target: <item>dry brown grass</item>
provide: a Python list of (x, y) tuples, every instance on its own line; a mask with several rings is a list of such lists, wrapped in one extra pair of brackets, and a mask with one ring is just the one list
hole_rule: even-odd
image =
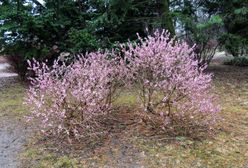
[(222, 105), (221, 118), (212, 136), (208, 136), (204, 135), (201, 139), (195, 140), (190, 137), (180, 136), (171, 136), (155, 134), (153, 128), (148, 129), (141, 121), (135, 112), (135, 96), (129, 93), (122, 95), (115, 106), (118, 106), (118, 102), (126, 104), (126, 107), (122, 107), (113, 111), (112, 116), (106, 123), (111, 130), (111, 134), (104, 136), (98, 140), (91, 139), (90, 143), (76, 143), (72, 145), (56, 141), (52, 138), (39, 136), (32, 139), (27, 149), (23, 154), (23, 162), (26, 167), (94, 167), (162, 167), (174, 168), (203, 167), (214, 167), (218, 168), (227, 167), (248, 167), (248, 68), (243, 68), (218, 65), (211, 65), (208, 71), (213, 72), (215, 76), (214, 79), (214, 91), (219, 97), (219, 103)]

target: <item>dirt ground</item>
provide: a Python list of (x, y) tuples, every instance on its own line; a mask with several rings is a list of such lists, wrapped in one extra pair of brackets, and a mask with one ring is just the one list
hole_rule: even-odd
[(28, 128), (25, 124), (24, 119), (22, 114), (26, 110), (22, 107), (23, 87), (20, 83), (17, 77), (12, 77), (6, 78), (0, 78), (0, 168), (14, 168), (20, 166), (20, 162), (18, 158), (21, 151), (23, 149), (29, 134)]
[(16, 74), (10, 70), (10, 66), (11, 67), (6, 58), (0, 56), (0, 168), (14, 168), (20, 166), (20, 162), (18, 158), (19, 153), (24, 147), (28, 134), (28, 130), (24, 123), (23, 118), (20, 112), (23, 110), (22, 105), (22, 100), (24, 91), (24, 87), (21, 83)]

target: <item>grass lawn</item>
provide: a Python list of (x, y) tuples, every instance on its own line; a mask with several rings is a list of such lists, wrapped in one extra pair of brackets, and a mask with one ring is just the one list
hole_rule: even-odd
[(23, 118), (24, 115), (28, 114), (28, 110), (27, 109), (23, 104), (23, 99), (25, 95), (25, 85), (18, 81), (14, 80), (12, 81), (7, 81), (7, 83), (5, 86), (1, 87), (0, 88), (0, 108), (1, 114), (0, 112), (0, 117), (6, 116), (7, 117), (15, 117)]
[[(118, 121), (113, 124), (113, 134), (102, 139), (83, 145), (84, 143), (71, 145), (57, 141), (51, 138), (42, 136), (36, 133), (30, 139), (26, 149), (20, 156), (23, 163), (23, 167), (42, 167), (46, 168), (55, 167), (140, 167), (169, 167), (167, 168), (210, 167), (219, 168), (248, 167), (248, 68), (243, 68), (220, 65), (211, 65), (208, 71), (214, 72), (214, 92), (218, 94), (222, 110), (220, 114), (221, 118), (216, 128), (214, 135), (205, 137), (198, 140), (194, 140), (188, 137), (149, 136), (145, 132), (140, 135), (135, 117), (133, 113), (135, 97), (132, 93), (124, 93), (116, 103), (124, 102), (126, 106), (119, 110), (122, 113), (114, 114)], [(0, 110), (9, 111), (11, 108), (12, 114), (21, 116), (26, 113), (21, 100), (24, 95), (24, 85), (18, 85), (16, 86), (11, 86), (0, 94)]]

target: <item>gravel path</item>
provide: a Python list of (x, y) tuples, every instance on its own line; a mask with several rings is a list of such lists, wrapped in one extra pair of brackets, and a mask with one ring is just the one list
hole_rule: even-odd
[(15, 77), (19, 75), (13, 72), (12, 73), (10, 69), (11, 67), (11, 66), (8, 62), (7, 64), (7, 59), (6, 62), (0, 62), (0, 78)]
[(223, 51), (219, 52), (216, 52), (216, 53), (213, 58), (212, 61), (212, 63), (217, 64), (221, 64), (226, 60), (234, 58), (232, 56), (227, 54)]
[[(0, 111), (0, 168), (15, 168), (20, 166), (20, 161), (18, 161), (18, 155), (19, 153), (22, 149), (25, 143), (25, 141), (27, 134), (27, 129), (21, 121), (14, 116), (8, 113), (4, 112), (2, 108), (3, 111)], [(0, 97), (1, 95), (1, 91), (3, 91), (8, 85), (18, 83), (18, 75), (10, 70), (11, 66), (7, 61), (7, 60), (2, 57), (0, 57)]]
[(27, 131), (27, 128), (23, 128), (23, 126), (20, 126), (18, 122), (14, 120), (5, 118), (1, 118), (0, 139), (0, 167), (3, 168), (15, 168), (20, 166), (20, 161), (18, 160), (18, 156), (19, 152), (23, 149), (23, 145), (25, 144), (26, 135)]

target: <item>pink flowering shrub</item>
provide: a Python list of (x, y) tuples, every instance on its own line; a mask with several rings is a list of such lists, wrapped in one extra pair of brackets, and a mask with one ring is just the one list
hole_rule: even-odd
[(117, 51), (107, 52), (100, 52), (90, 53), (83, 56), (70, 65), (66, 65), (63, 60), (57, 60), (51, 68), (44, 63), (40, 63), (34, 60), (31, 64), (29, 60), (29, 69), (35, 72), (35, 77), (31, 78), (31, 84), (26, 101), (31, 109), (32, 113), (29, 119), (36, 120), (42, 126), (44, 131), (50, 130), (53, 134), (79, 138), (91, 135), (98, 135), (104, 133), (103, 120), (107, 118), (117, 89), (121, 90), (120, 86), (123, 82), (138, 93), (140, 101), (144, 110), (140, 110), (141, 115), (144, 120), (164, 130), (171, 128), (179, 130), (187, 133), (194, 128), (210, 128), (214, 124), (219, 110), (219, 106), (215, 104), (215, 96), (211, 94), (211, 74), (207, 74), (203, 72), (206, 67), (198, 67), (198, 62), (194, 59), (195, 55), (192, 48), (183, 42), (179, 42), (169, 38), (169, 34), (164, 31), (161, 33), (158, 31), (144, 39), (139, 37), (139, 42), (120, 45), (121, 54), (120, 58)]
[(207, 74), (203, 73), (205, 67), (198, 68), (198, 62), (194, 60), (195, 54), (194, 56), (193, 48), (190, 48), (186, 43), (176, 41), (170, 38), (168, 33), (164, 31), (161, 33), (157, 30), (152, 37), (151, 35), (144, 39), (139, 37), (139, 42), (124, 44), (121, 47), (126, 59), (125, 58), (122, 64), (124, 73), (125, 72), (127, 80), (131, 82), (132, 85), (138, 93), (143, 108), (146, 113), (144, 113), (151, 122), (152, 123), (160, 124), (159, 126), (164, 129), (169, 128), (166, 126), (178, 126), (179, 129), (186, 128), (204, 126), (210, 126), (216, 121), (216, 115), (220, 108), (215, 103), (215, 97), (210, 93), (211, 83), (211, 74)]
[(116, 70), (114, 61), (108, 60), (108, 52), (101, 53), (101, 52), (93, 53), (87, 54), (68, 66), (66, 66), (64, 62), (59, 60), (55, 61), (53, 66), (49, 67), (44, 63), (40, 63), (34, 60), (33, 60), (32, 64), (29, 60), (29, 70), (34, 71), (36, 76), (30, 79), (31, 81), (31, 86), (28, 92), (26, 103), (31, 107), (32, 114), (28, 119), (37, 120), (43, 128), (43, 130), (51, 130), (53, 134), (63, 135), (67, 135), (78, 138), (90, 135), (97, 135), (103, 133), (101, 127), (101, 121), (111, 108), (111, 104), (115, 90), (115, 83), (118, 71)]

